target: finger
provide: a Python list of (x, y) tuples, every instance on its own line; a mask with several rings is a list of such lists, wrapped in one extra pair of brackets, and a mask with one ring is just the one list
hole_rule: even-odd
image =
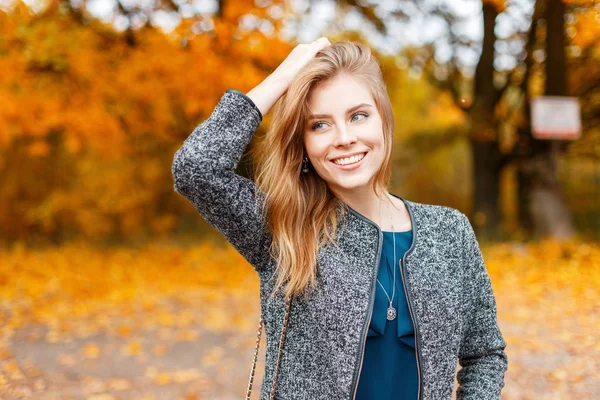
[(325, 43), (329, 43), (329, 40), (325, 37), (323, 36), (312, 42), (312, 44), (316, 45), (320, 45)]
[(315, 53), (320, 51), (330, 45), (330, 44), (327, 38), (323, 37), (321, 39), (320, 37), (317, 41), (313, 42), (313, 50)]

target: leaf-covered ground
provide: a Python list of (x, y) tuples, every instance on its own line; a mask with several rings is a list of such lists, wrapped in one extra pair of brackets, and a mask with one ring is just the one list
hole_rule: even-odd
[[(156, 243), (142, 248), (121, 248), (99, 249), (82, 244), (30, 252), (19, 246), (0, 254), (0, 398), (71, 399), (239, 399), (245, 396), (259, 316), (258, 295), (258, 276), (233, 248), (219, 249), (207, 243), (191, 247), (172, 246)], [(507, 342), (509, 363), (502, 399), (600, 399), (600, 340), (600, 248), (597, 244), (559, 243), (549, 241), (536, 244), (498, 244), (482, 248), (497, 300), (500, 326)], [(253, 398), (257, 398), (264, 366), (264, 340), (263, 336), (255, 378)]]

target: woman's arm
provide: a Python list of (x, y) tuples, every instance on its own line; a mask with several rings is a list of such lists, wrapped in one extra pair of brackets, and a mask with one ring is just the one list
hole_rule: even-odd
[(459, 386), (457, 390), (457, 400), (475, 400), (500, 399), (500, 394), (504, 384), (504, 376), (508, 366), (508, 359), (504, 351), (506, 344), (498, 326), (496, 304), (489, 276), (484, 263), (480, 248), (471, 224), (466, 216), (462, 213), (465, 235), (463, 244), (465, 259), (465, 294), (467, 303), (465, 326), (458, 356), (462, 368), (457, 375)]
[(258, 271), (268, 264), (270, 257), (270, 245), (272, 238), (263, 215), (261, 207), (265, 195), (252, 180), (233, 173), (263, 117), (287, 89), (295, 76), (314, 56), (319, 50), (331, 44), (327, 38), (323, 37), (311, 43), (297, 45), (275, 71), (247, 94), (231, 88), (225, 92), (209, 117), (195, 128), (174, 156), (172, 167), (172, 174), (174, 178), (174, 190), (187, 198), (206, 221), (226, 238), (247, 261)]
[(262, 194), (252, 180), (233, 173), (252, 137), (262, 120), (262, 114), (249, 97), (232, 88), (224, 93), (210, 116), (195, 128), (175, 154), (172, 165), (172, 172), (174, 180), (174, 190), (189, 200), (204, 219), (227, 239), (246, 260), (258, 271), (268, 262), (269, 248), (271, 239), (259, 206)]
[(264, 116), (273, 105), (287, 90), (291, 82), (301, 69), (311, 60), (312, 60), (317, 52), (331, 44), (326, 37), (321, 37), (310, 44), (298, 44), (275, 70), (272, 74), (267, 77), (262, 83), (247, 93), (247, 94)]

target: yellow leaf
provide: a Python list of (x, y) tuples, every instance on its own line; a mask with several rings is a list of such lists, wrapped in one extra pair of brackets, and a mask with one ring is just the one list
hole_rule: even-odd
[(83, 351), (83, 355), (88, 358), (93, 359), (97, 358), (99, 354), (100, 350), (98, 346), (97, 345), (93, 343), (89, 343), (84, 346)]

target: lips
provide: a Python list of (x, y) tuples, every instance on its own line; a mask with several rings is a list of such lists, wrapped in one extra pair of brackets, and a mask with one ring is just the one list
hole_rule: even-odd
[(335, 162), (331, 161), (332, 164), (339, 169), (347, 171), (356, 169), (356, 168), (360, 167), (366, 158), (368, 154), (368, 152), (364, 152), (360, 153), (354, 153), (357, 154), (364, 154), (364, 156), (358, 161), (354, 163), (344, 165), (336, 164)]
[(360, 151), (362, 152), (357, 152), (351, 153), (344, 155), (336, 157), (330, 159), (331, 162), (333, 162), (338, 159), (343, 158), (348, 158), (356, 155), (365, 154), (368, 152), (366, 151)]

